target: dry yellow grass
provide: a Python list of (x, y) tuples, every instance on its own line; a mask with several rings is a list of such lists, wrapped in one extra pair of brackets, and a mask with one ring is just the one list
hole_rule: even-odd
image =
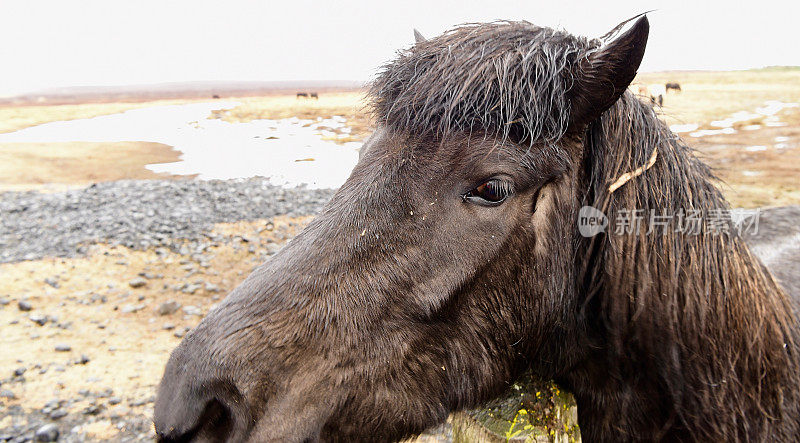
[(663, 86), (666, 82), (678, 82), (683, 90), (679, 93), (668, 93), (665, 97), (663, 109), (661, 115), (669, 124), (682, 123), (696, 123), (702, 127), (715, 120), (725, 118), (738, 111), (752, 111), (768, 100), (778, 100), (786, 102), (800, 102), (800, 70), (767, 70), (712, 72), (700, 71), (649, 73), (639, 74), (634, 81), (634, 85), (642, 84), (647, 85), (655, 84)]
[(146, 164), (175, 162), (180, 159), (181, 153), (170, 146), (158, 143), (144, 142), (65, 142), (61, 143), (0, 143), (0, 190), (29, 189), (56, 184), (71, 185), (87, 185), (95, 182), (128, 179), (170, 178), (169, 174), (157, 174), (145, 168)]
[(96, 103), (60, 105), (20, 105), (0, 107), (0, 133), (12, 132), (24, 128), (55, 121), (63, 121), (90, 118), (103, 115), (109, 115), (146, 107), (176, 104), (186, 103), (193, 100), (170, 99), (142, 102)]

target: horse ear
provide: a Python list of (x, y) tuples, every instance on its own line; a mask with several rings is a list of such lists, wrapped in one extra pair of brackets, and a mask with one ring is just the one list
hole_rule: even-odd
[[(646, 16), (641, 16), (629, 29), (582, 60), (576, 73), (575, 83), (570, 92), (572, 112), (571, 122), (574, 127), (579, 127), (589, 123), (598, 117), (615, 103), (634, 79), (643, 57), (649, 33), (649, 23)], [(631, 20), (627, 20), (619, 25), (605, 36), (612, 35)]]
[(413, 31), (416, 43), (420, 43), (428, 40), (416, 29), (413, 29)]

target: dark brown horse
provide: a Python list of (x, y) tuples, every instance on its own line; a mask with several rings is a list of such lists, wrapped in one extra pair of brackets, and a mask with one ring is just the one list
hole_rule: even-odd
[(680, 84), (676, 82), (669, 82), (665, 84), (665, 91), (667, 92), (671, 92), (669, 91), (673, 90), (676, 92), (681, 92), (682, 90)]
[(727, 207), (708, 170), (646, 105), (625, 92), (643, 57), (649, 26), (641, 17), (626, 31), (615, 30), (603, 40), (591, 40), (518, 21), (462, 26), (439, 37), (418, 43), (385, 67), (370, 91), (379, 128), (365, 145), (365, 154), (322, 213), (282, 250), (254, 272), (195, 328), (172, 354), (160, 386), (155, 409), (155, 427), (161, 441), (219, 440), (240, 441), (386, 441), (418, 433), (444, 420), (451, 411), (475, 406), (497, 395), (526, 370), (571, 389), (578, 402), (580, 428), (586, 441), (663, 440), (795, 440), (800, 432), (798, 330), (790, 301), (733, 230), (712, 230), (705, 224), (696, 232), (634, 230), (583, 237), (578, 225), (580, 207), (589, 205), (609, 215), (632, 209), (671, 213), (724, 211)]

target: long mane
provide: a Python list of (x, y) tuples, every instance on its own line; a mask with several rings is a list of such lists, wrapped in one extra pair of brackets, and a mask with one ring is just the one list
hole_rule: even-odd
[[(729, 208), (708, 167), (659, 119), (651, 105), (641, 102), (628, 92), (587, 131), (583, 172), (586, 188), (583, 204), (594, 206), (613, 218), (621, 211), (643, 209), (659, 215), (699, 213), (701, 219), (698, 233), (676, 232), (675, 227), (659, 229), (645, 220), (641, 230), (621, 235), (601, 235), (586, 241), (578, 251), (582, 268), (579, 293), (584, 294), (584, 315), (597, 312), (593, 326), (605, 339), (603, 364), (613, 380), (630, 380), (649, 385), (653, 395), (669, 403), (664, 407), (676, 427), (691, 431), (692, 439), (704, 440), (758, 438), (790, 439), (797, 429), (800, 376), (800, 353), (797, 326), (790, 300), (732, 227), (713, 229), (708, 222), (715, 214), (725, 216)], [(647, 163), (655, 149), (659, 157), (654, 166), (612, 193), (607, 187), (618, 177)], [(642, 416), (610, 412), (602, 418), (620, 429), (642, 429), (642, 423), (628, 422)], [(637, 400), (630, 392), (618, 400), (625, 407), (637, 408)], [(771, 434), (776, 423), (784, 423), (780, 435)], [(652, 356), (648, 364), (635, 358), (643, 355)], [(643, 382), (642, 377), (655, 377)]]

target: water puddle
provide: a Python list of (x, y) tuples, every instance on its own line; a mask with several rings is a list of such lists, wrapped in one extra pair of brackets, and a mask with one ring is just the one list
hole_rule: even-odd
[(358, 150), (362, 144), (352, 142), (341, 145), (322, 138), (336, 138), (336, 131), (347, 134), (346, 119), (337, 116), (330, 119), (304, 120), (296, 118), (277, 120), (257, 120), (246, 123), (230, 123), (217, 119), (206, 119), (213, 110), (230, 109), (238, 105), (235, 101), (149, 107), (127, 111), (122, 113), (78, 120), (52, 122), (0, 135), (0, 142), (104, 142), (137, 141), (156, 142), (172, 146), (183, 153), (181, 162), (153, 164), (147, 166), (151, 171), (183, 175), (197, 174), (200, 179), (226, 179), (259, 176), (269, 177), (272, 183), (284, 186), (305, 185), (312, 188), (337, 188), (344, 182), (358, 159)]
[(675, 133), (682, 133), (686, 132), (695, 131), (700, 126), (697, 124), (674, 124), (670, 126), (670, 130), (671, 130)]
[[(675, 124), (670, 126), (671, 130), (676, 133), (689, 133), (688, 135), (695, 138), (713, 135), (726, 134), (733, 134), (737, 132), (734, 127), (737, 123), (741, 123), (756, 120), (763, 122), (763, 126), (774, 127), (786, 126), (787, 122), (782, 122), (777, 115), (780, 111), (789, 108), (800, 107), (800, 103), (789, 103), (775, 100), (765, 101), (764, 106), (756, 108), (754, 112), (746, 111), (739, 111), (724, 119), (713, 121), (708, 125), (718, 129), (706, 129), (698, 130), (699, 124)], [(740, 130), (752, 131), (762, 128), (762, 124), (753, 123), (742, 126)]]
[(692, 137), (700, 137), (712, 135), (727, 134), (732, 134), (737, 133), (735, 129), (731, 127), (720, 129), (708, 129), (696, 131), (689, 134)]

